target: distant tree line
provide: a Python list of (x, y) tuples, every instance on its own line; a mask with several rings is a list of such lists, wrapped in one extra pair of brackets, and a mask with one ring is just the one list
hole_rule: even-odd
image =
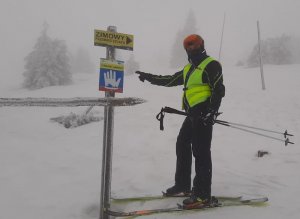
[[(283, 34), (282, 36), (274, 38), (270, 38), (262, 41), (261, 46), (262, 60), (264, 64), (271, 64), (278, 65), (289, 64), (293, 64), (300, 63), (300, 38), (288, 36)], [(253, 48), (252, 51), (248, 57), (246, 63), (248, 67), (255, 67), (259, 66), (259, 48), (257, 43)]]
[[(60, 85), (66, 85), (72, 83), (72, 73), (88, 73), (97, 71), (94, 64), (91, 60), (88, 51), (81, 47), (72, 55), (68, 50), (65, 41), (56, 39), (51, 39), (48, 34), (48, 25), (45, 23), (40, 36), (34, 46), (33, 51), (28, 54), (25, 58), (25, 71), (23, 72), (24, 78), (24, 87), (30, 89), (37, 89), (49, 86)], [(193, 11), (194, 10), (190, 10), (183, 26), (176, 34), (171, 50), (170, 68), (182, 68), (188, 62), (187, 57), (182, 44), (183, 40), (187, 35), (200, 32), (197, 26), (197, 20)], [(125, 63), (125, 70), (124, 68), (125, 75), (130, 75), (140, 68), (139, 64), (135, 59), (133, 53)]]

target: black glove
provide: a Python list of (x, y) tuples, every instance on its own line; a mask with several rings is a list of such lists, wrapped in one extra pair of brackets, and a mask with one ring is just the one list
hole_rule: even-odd
[(208, 109), (207, 113), (201, 116), (202, 123), (206, 126), (209, 125), (214, 125), (215, 121), (216, 121), (217, 117), (219, 114), (217, 111), (210, 109)]
[(151, 80), (151, 74), (139, 71), (134, 72), (137, 74), (139, 74), (139, 77), (140, 81), (144, 82), (146, 79), (147, 81)]

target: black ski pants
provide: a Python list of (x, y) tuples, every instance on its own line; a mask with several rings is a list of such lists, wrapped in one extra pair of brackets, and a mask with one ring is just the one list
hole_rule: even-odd
[(211, 194), (212, 172), (211, 148), (212, 132), (212, 125), (204, 125), (200, 119), (191, 119), (190, 117), (186, 117), (183, 123), (177, 138), (176, 147), (176, 152), (177, 158), (175, 178), (175, 184), (180, 187), (185, 189), (190, 188), (191, 184), (191, 178), (192, 156), (193, 155), (195, 159), (195, 176), (193, 182), (193, 191), (195, 195), (204, 199), (206, 198), (210, 198)]

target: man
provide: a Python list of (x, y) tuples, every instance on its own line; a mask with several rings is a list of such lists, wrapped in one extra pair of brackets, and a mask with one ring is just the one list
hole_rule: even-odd
[[(189, 63), (180, 71), (172, 75), (163, 76), (137, 71), (140, 81), (146, 80), (155, 85), (170, 87), (172, 86), (183, 85), (183, 107), (188, 115), (183, 123), (177, 138), (176, 147), (176, 155), (177, 157), (175, 179), (175, 185), (166, 191), (166, 196), (175, 196), (191, 194), (190, 198), (185, 199), (183, 202), (184, 207), (189, 209), (201, 207), (204, 205), (210, 204), (211, 200), (212, 166), (211, 153), (212, 128), (218, 112), (222, 99), (225, 95), (225, 88), (223, 84), (222, 68), (219, 62), (207, 55), (204, 46), (204, 41), (201, 36), (194, 34), (188, 36), (184, 39), (183, 44), (187, 54)], [(195, 158), (195, 176), (193, 182), (193, 188), (191, 193), (191, 177), (192, 153)]]

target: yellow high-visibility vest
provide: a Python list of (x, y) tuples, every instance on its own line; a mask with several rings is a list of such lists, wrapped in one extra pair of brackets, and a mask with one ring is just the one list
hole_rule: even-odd
[(207, 83), (203, 83), (202, 78), (202, 77), (204, 70), (208, 64), (212, 61), (214, 61), (214, 59), (210, 57), (208, 57), (200, 63), (197, 68), (194, 69), (191, 73), (189, 77), (187, 83), (186, 80), (187, 74), (192, 66), (191, 63), (188, 64), (184, 67), (183, 72), (184, 82), (185, 86), (184, 88), (183, 99), (185, 95), (190, 108), (198, 104), (206, 101), (211, 95), (211, 89)]

